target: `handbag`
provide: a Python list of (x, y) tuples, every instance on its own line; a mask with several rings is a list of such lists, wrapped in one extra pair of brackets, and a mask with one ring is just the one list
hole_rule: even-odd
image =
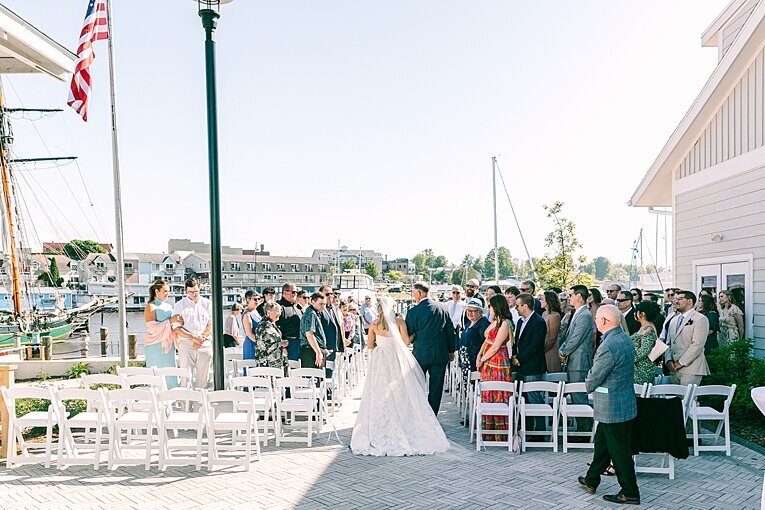
[(655, 345), (651, 351), (648, 355), (648, 357), (653, 363), (666, 352), (670, 348), (667, 344), (660, 339), (656, 338)]

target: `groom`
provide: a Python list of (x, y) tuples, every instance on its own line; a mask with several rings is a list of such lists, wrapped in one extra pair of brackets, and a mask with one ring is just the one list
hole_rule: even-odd
[(413, 344), (413, 354), (424, 372), (429, 378), (429, 388), (428, 401), (435, 414), (438, 414), (442, 395), (446, 368), (456, 349), (456, 339), (453, 325), (447, 311), (439, 304), (428, 298), (429, 287), (426, 283), (418, 282), (413, 285), (413, 296), (417, 304), (408, 311), (405, 320), (408, 332)]

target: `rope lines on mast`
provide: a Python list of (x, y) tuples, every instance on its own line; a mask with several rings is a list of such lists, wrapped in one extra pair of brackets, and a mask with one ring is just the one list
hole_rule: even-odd
[(496, 165), (497, 172), (499, 176), (507, 199), (522, 242), (525, 251), (533, 274), (536, 270), (533, 261), (528, 249), (516, 214), (506, 186), (504, 178), (497, 160)]

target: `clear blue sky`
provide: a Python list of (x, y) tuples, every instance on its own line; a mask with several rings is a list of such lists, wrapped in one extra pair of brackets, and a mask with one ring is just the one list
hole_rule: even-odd
[[(497, 155), (532, 255), (544, 254), (543, 238), (551, 227), (541, 206), (564, 200), (588, 258), (601, 255), (626, 263), (641, 226), (653, 246), (655, 217), (625, 204), (716, 65), (717, 49), (700, 47), (700, 34), (728, 2), (724, 0), (546, 1), (324, 1), (258, 2), (239, 0), (223, 7), (217, 35), (223, 243), (248, 247), (261, 242), (275, 254), (310, 255), (312, 248), (342, 245), (375, 249), (391, 257), (410, 256), (428, 246), (455, 263), (467, 252), (484, 255), (493, 245), (490, 156)], [(203, 43), (203, 31), (192, 0), (134, 1), (114, 0), (114, 12), (126, 251), (164, 251), (169, 236), (209, 241)], [(16, 155), (77, 154), (80, 166), (28, 171), (19, 180), (35, 229), (27, 229), (31, 243), (80, 237), (112, 240), (113, 225), (106, 43), (97, 45), (90, 121), (84, 125), (72, 111), (39, 122), (15, 121)], [(4, 0), (5, 5), (74, 51), (87, 0)], [(11, 105), (64, 107), (68, 85), (43, 76), (15, 76), (5, 81)], [(503, 192), (499, 191), (500, 241), (518, 258), (524, 253)], [(86, 181), (94, 205), (90, 208), (80, 176)]]

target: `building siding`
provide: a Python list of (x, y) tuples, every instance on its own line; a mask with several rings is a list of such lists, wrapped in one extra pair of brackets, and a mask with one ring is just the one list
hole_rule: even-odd
[(691, 146), (676, 170), (677, 179), (681, 179), (733, 158), (761, 147), (765, 144), (765, 49), (761, 49), (751, 64), (743, 74), (703, 131)]
[(739, 12), (734, 15), (722, 31), (722, 42), (720, 54), (720, 60), (726, 53), (735, 40), (745, 23), (756, 6), (759, 0), (750, 0)]
[[(675, 243), (676, 257), (675, 282), (679, 288), (694, 289), (693, 272), (693, 260), (753, 254), (752, 283), (752, 303), (747, 303), (746, 314), (752, 314), (756, 353), (761, 357), (765, 356), (765, 165), (704, 187), (676, 195), (675, 208)], [(709, 236), (714, 233), (722, 234), (722, 241), (712, 242)]]

